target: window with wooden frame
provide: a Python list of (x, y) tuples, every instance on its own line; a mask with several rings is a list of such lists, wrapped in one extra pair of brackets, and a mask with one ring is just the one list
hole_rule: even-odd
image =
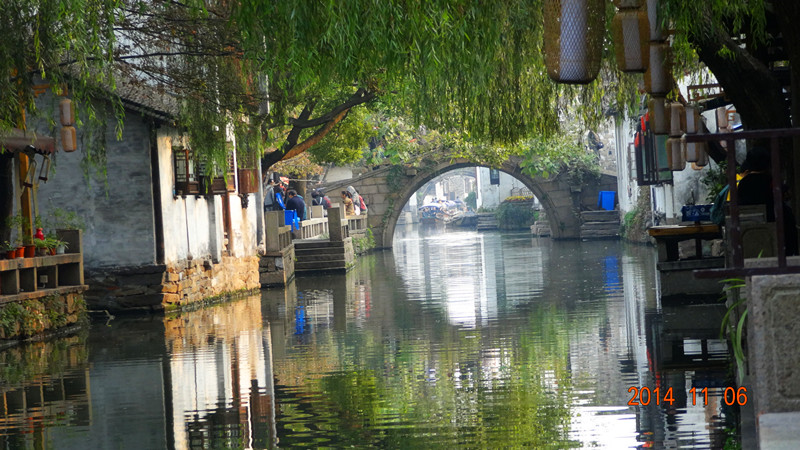
[(490, 169), (489, 172), (490, 184), (493, 185), (499, 185), (500, 183), (500, 171), (497, 169)]
[(642, 186), (647, 185), (653, 185), (672, 182), (672, 172), (669, 167), (667, 156), (666, 144), (668, 137), (667, 135), (657, 135), (651, 132), (648, 120), (639, 120), (636, 129), (634, 144), (635, 152), (636, 168), (635, 173), (638, 185)]
[(199, 194), (200, 190), (199, 181), (197, 175), (195, 162), (193, 157), (193, 153), (189, 148), (181, 146), (175, 146), (173, 149), (173, 166), (175, 177), (175, 186), (174, 184), (175, 195), (186, 195)]
[(215, 195), (227, 193), (227, 188), (224, 177), (216, 166), (216, 165), (202, 160), (198, 160), (197, 165), (200, 183), (200, 193), (207, 195)]

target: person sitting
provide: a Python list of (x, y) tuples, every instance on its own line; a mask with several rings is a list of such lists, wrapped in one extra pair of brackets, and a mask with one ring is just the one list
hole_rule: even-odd
[(304, 220), (305, 214), (305, 204), (302, 198), (297, 193), (294, 189), (287, 191), (286, 210), (295, 210), (300, 221)]

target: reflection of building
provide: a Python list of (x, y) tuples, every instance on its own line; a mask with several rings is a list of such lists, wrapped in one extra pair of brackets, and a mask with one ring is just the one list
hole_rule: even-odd
[[(485, 167), (476, 167), (475, 169), (478, 197), (476, 206), (488, 209), (493, 209), (499, 206), (502, 201), (511, 196), (532, 196), (531, 191), (519, 180), (514, 177), (503, 172)], [(535, 204), (538, 205), (538, 200), (535, 200)]]
[[(38, 443), (41, 448), (49, 448), (59, 441), (51, 438), (46, 427), (55, 422), (80, 427), (90, 426), (92, 419), (92, 409), (90, 403), (90, 379), (84, 338), (72, 337), (53, 342), (33, 343), (21, 348), (7, 350), (0, 355), (0, 364), (3, 368), (4, 379), (0, 381), (0, 448), (34, 448), (22, 442)], [(25, 378), (17, 381), (12, 380), (15, 374)]]
[[(45, 441), (58, 442), (58, 448), (97, 448), (270, 448), (277, 445), (276, 435), (269, 325), (262, 323), (260, 296), (248, 298), (162, 320), (132, 321), (129, 328), (124, 321), (115, 321), (111, 327), (97, 327), (90, 338), (104, 340), (104, 348), (114, 348), (115, 354), (111, 356), (98, 352), (89, 355), (90, 373), (77, 391), (85, 397), (83, 409), (72, 406), (75, 397), (68, 397), (61, 407), (69, 411), (82, 411), (80, 428), (55, 426), (50, 422), (44, 430)], [(39, 391), (42, 383), (35, 381), (28, 385)]]

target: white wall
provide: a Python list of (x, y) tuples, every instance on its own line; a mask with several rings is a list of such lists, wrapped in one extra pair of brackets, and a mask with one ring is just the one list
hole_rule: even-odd
[[(73, 153), (57, 152), (53, 157), (53, 167), (48, 182), (38, 185), (38, 213), (45, 221), (55, 207), (76, 212), (86, 224), (84, 232), (84, 261), (86, 268), (131, 267), (156, 264), (156, 255), (154, 199), (151, 160), (151, 121), (138, 112), (127, 110), (121, 140), (116, 141), (116, 120), (109, 109), (106, 129), (107, 181), (95, 174), (87, 181), (81, 167), (83, 130), (77, 126), (79, 150)], [(172, 142), (177, 139), (177, 131), (163, 125), (157, 129), (156, 141), (166, 263), (174, 263), (189, 258), (212, 258), (215, 262), (221, 259), (223, 244), (222, 197), (188, 195), (180, 198), (174, 195), (174, 171), (172, 157)], [(239, 257), (256, 255), (258, 245), (260, 194), (248, 194), (249, 208), (242, 208), (241, 198), (237, 194), (229, 195), (233, 239), (232, 255)], [(32, 118), (28, 125), (39, 134), (53, 135), (45, 121)], [(43, 111), (59, 99), (47, 94), (36, 101)], [(15, 193), (16, 211), (19, 207), (19, 194)], [(37, 156), (37, 163), (41, 164), (41, 156)]]
[[(150, 160), (150, 128), (138, 113), (127, 111), (121, 142), (115, 139), (116, 120), (109, 110), (106, 132), (108, 139), (106, 146), (107, 160), (107, 191), (105, 186), (106, 180), (96, 174), (86, 180), (81, 167), (84, 130), (77, 126), (79, 150), (72, 153), (66, 153), (60, 150), (61, 146), (57, 144), (58, 151), (53, 157), (54, 166), (47, 183), (40, 184), (37, 192), (39, 214), (45, 221), (55, 208), (76, 212), (86, 224), (83, 236), (84, 261), (86, 268), (147, 265), (155, 263), (155, 243), (152, 174)], [(34, 122), (34, 126), (38, 133), (51, 134), (45, 125)], [(39, 101), (45, 103), (51, 101), (52, 97), (44, 96)]]
[(489, 209), (497, 208), (501, 202), (511, 195), (512, 189), (520, 190), (527, 187), (522, 182), (504, 172), (500, 172), (500, 185), (493, 185), (490, 183), (489, 168), (483, 167), (477, 167), (478, 174), (476, 178), (478, 181), (478, 201), (477, 206)]

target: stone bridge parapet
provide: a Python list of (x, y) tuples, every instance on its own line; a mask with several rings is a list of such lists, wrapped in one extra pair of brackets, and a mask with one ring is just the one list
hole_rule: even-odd
[[(395, 226), (404, 206), (415, 192), (430, 180), (449, 171), (464, 167), (476, 167), (475, 163), (465, 159), (454, 159), (431, 164), (423, 168), (417, 168), (401, 166), (385, 166), (351, 179), (338, 181), (325, 184), (323, 188), (333, 203), (340, 202), (340, 192), (351, 184), (359, 192), (368, 204), (368, 223), (373, 232), (377, 248), (392, 248)], [(600, 180), (589, 185), (570, 185), (565, 175), (555, 175), (547, 179), (533, 178), (524, 173), (519, 164), (520, 158), (511, 158), (496, 168), (522, 181), (539, 200), (547, 215), (553, 239), (576, 239), (580, 237), (581, 211), (597, 209), (599, 191), (617, 191), (616, 176), (602, 174)]]

